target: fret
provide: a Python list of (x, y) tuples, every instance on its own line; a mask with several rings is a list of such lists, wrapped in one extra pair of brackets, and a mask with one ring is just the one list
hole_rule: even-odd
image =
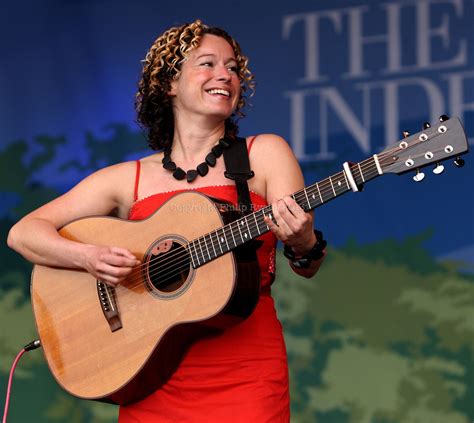
[(338, 196), (337, 195), (331, 178), (330, 176), (329, 179), (333, 193), (334, 193), (334, 197)]
[(314, 184), (316, 185), (319, 195), (321, 202), (322, 205), (324, 201), (323, 200), (319, 186), (319, 183)]
[(187, 243), (189, 244), (184, 248), (188, 251), (188, 253), (191, 259), (193, 269), (194, 268), (196, 268), (196, 266), (194, 262), (193, 255), (191, 251), (191, 243)]
[(308, 210), (311, 210), (311, 204), (308, 197), (307, 192), (305, 187), (303, 190), (303, 191), (305, 195), (306, 201), (308, 206)]
[(350, 189), (350, 186), (348, 181), (347, 176), (345, 171), (343, 171), (344, 178), (346, 183), (347, 189)]
[[(338, 196), (346, 192), (349, 188), (350, 187), (346, 187), (347, 183), (347, 179), (345, 179), (345, 173), (343, 172), (339, 172), (338, 174), (334, 175), (335, 187), (336, 193)], [(346, 184), (343, 183), (346, 182)]]
[(261, 233), (259, 227), (259, 225), (256, 218), (256, 213), (253, 213), (253, 215), (256, 226), (258, 233), (259, 236)]
[[(267, 212), (269, 213), (266, 215), (270, 220), (272, 220), (272, 216), (271, 212)], [(269, 230), (270, 229), (268, 225), (265, 222), (266, 230)], [(265, 211), (263, 211), (263, 216), (265, 216)]]
[(193, 245), (195, 250), (195, 256), (198, 262), (199, 267), (201, 264), (199, 260), (198, 252), (197, 251), (196, 247), (196, 243), (197, 242), (193, 241)]
[(244, 242), (244, 239), (243, 234), (240, 227), (240, 220), (236, 221), (235, 223), (238, 229), (242, 243)]
[(229, 251), (231, 250), (227, 241), (227, 237), (224, 230), (224, 226), (221, 230), (222, 231), (222, 235), (220, 235), (221, 245), (225, 242), (227, 246), (227, 251)]
[(237, 243), (236, 243), (234, 235), (232, 229), (232, 224), (229, 224), (228, 226), (230, 230), (231, 235), (234, 243), (234, 247), (237, 246)]
[[(219, 241), (219, 237), (217, 231), (213, 231), (212, 233), (214, 234), (216, 238), (215, 242), (217, 242), (217, 244), (220, 248), (221, 255), (222, 253), (223, 255), (223, 251), (221, 243)], [(218, 256), (217, 252), (216, 254), (216, 258)]]
[(207, 236), (209, 237), (210, 243), (212, 247), (214, 254), (213, 258), (216, 258), (217, 257), (217, 253), (216, 253), (212, 239), (212, 233), (209, 233)]
[(360, 173), (362, 181), (363, 182), (365, 183), (365, 179), (361, 168), (360, 163), (357, 163), (358, 169)]
[(201, 253), (203, 259), (203, 263), (207, 262), (206, 261), (204, 254), (204, 252), (202, 248), (201, 242), (201, 238), (198, 238), (198, 243)]
[(248, 236), (246, 237), (246, 241), (253, 238), (253, 235), (248, 223), (248, 216), (245, 216), (242, 221), (242, 227), (244, 224), (248, 227), (247, 228), (248, 233), (247, 231)]
[[(204, 261), (207, 263), (211, 258), (209, 254), (209, 251), (207, 247), (206, 239), (206, 235), (204, 235), (198, 239), (201, 244), (202, 241), (201, 247), (204, 243), (203, 253), (204, 255)], [(207, 251), (207, 260), (205, 254)]]

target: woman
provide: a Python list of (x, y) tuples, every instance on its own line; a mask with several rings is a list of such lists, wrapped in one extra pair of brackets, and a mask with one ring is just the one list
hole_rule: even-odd
[[(136, 162), (126, 162), (102, 169), (88, 177), (67, 193), (27, 215), (10, 230), (8, 245), (33, 263), (51, 266), (85, 269), (97, 279), (114, 286), (120, 284), (140, 262), (131, 252), (121, 247), (83, 244), (62, 238), (57, 229), (77, 218), (93, 215), (112, 215), (127, 219), (143, 219), (150, 215), (168, 198), (179, 191), (190, 189), (237, 204), (235, 184), (224, 176), (225, 166), (218, 153), (209, 159), (210, 150), (225, 136), (232, 140), (237, 133), (236, 117), (241, 116), (247, 92), (253, 90), (253, 77), (237, 42), (221, 29), (207, 27), (198, 21), (169, 29), (157, 39), (146, 56), (136, 104), (139, 122), (149, 130), (149, 146), (157, 152)], [(269, 288), (274, 276), (274, 259), (276, 239), (282, 240), (291, 258), (290, 264), (295, 272), (306, 277), (314, 276), (322, 260), (306, 256), (319, 243), (313, 228), (312, 214), (304, 212), (289, 195), (305, 186), (297, 161), (286, 142), (278, 136), (265, 134), (246, 138), (250, 164), (255, 176), (248, 181), (252, 203), (257, 208), (272, 203), (273, 217), (264, 218), (271, 232), (261, 237), (263, 244), (257, 251), (261, 270), (262, 294), (253, 314), (242, 323), (226, 330), (220, 335), (202, 340), (192, 345), (178, 369), (164, 386), (140, 402), (120, 408), (120, 422), (163, 422), (289, 422), (289, 400), (286, 355), (281, 327), (276, 315)]]

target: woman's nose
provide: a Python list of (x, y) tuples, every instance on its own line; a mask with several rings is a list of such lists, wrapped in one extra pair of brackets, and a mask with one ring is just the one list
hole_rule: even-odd
[(217, 66), (216, 69), (216, 77), (218, 80), (225, 81), (229, 81), (231, 78), (231, 73), (227, 66)]

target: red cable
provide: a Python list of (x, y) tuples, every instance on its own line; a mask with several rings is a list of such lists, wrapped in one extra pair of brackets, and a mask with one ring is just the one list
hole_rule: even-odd
[(6, 397), (5, 405), (2, 423), (6, 423), (7, 419), (8, 409), (10, 397), (11, 388), (13, 377), (14, 372), (18, 362), (22, 355), (27, 351), (24, 347), (18, 354), (13, 363), (10, 373), (7, 390)]

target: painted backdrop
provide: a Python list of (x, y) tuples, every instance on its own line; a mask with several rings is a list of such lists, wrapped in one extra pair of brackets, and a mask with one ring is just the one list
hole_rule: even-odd
[[(310, 183), (342, 170), (342, 162), (363, 160), (402, 138), (402, 130), (417, 133), (425, 121), (436, 121), (441, 114), (461, 117), (469, 138), (474, 139), (474, 3), (468, 0), (306, 1), (255, 3), (233, 1), (183, 2), (179, 4), (142, 0), (127, 2), (122, 0), (6, 1), (0, 15), (0, 224), (4, 239), (10, 226), (25, 213), (70, 188), (86, 175), (103, 166), (147, 154), (145, 138), (134, 121), (133, 100), (140, 73), (140, 61), (157, 35), (170, 26), (199, 18), (210, 24), (221, 26), (239, 40), (257, 80), (257, 90), (247, 117), (241, 121), (241, 135), (276, 132), (290, 142)], [(347, 195), (317, 210), (316, 220), (331, 245), (327, 263), (314, 280), (294, 278), (281, 256), (278, 277), (273, 289), (285, 333), (290, 362), (293, 421), (327, 423), (468, 422), (474, 420), (474, 276), (474, 240), (472, 183), (474, 170), (469, 154), (461, 170), (447, 163), (443, 175), (434, 175), (428, 167), (423, 182), (413, 182), (411, 175), (382, 177), (367, 185), (363, 193)], [(50, 376), (40, 351), (24, 356), (17, 370), (9, 421), (108, 422), (116, 419), (116, 407), (79, 401), (62, 392)], [(0, 250), (3, 267), (0, 271), (0, 394), (4, 394), (9, 367), (17, 351), (36, 336), (28, 298), (31, 266), (4, 245)]]

